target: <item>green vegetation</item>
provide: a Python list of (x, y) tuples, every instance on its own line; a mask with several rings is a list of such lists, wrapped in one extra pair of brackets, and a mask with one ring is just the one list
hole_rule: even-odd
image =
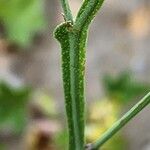
[(139, 96), (144, 95), (149, 92), (150, 86), (148, 83), (139, 82), (135, 77), (134, 78), (131, 72), (122, 72), (115, 77), (109, 74), (106, 74), (103, 79), (104, 90), (105, 90), (107, 96), (111, 99), (116, 100), (114, 101), (118, 102), (123, 105), (126, 104), (132, 100), (134, 100), (138, 98)]
[(15, 88), (6, 83), (2, 82), (4, 83), (0, 83), (0, 130), (5, 129), (10, 129), (11, 132), (17, 133), (22, 131), (25, 125), (25, 124), (27, 117), (26, 106), (29, 99), (30, 94), (30, 90), (27, 88)]
[(0, 21), (4, 24), (2, 24), (4, 27), (6, 35), (5, 35), (7, 40), (20, 46), (28, 46), (32, 41), (36, 33), (45, 27), (46, 23), (46, 22), (44, 18), (44, 13), (43, 9), (44, 1), (42, 0), (0, 0)]
[(55, 34), (55, 38), (60, 42), (62, 49), (62, 62), (63, 74), (64, 88), (66, 104), (66, 108), (67, 112), (69, 129), (69, 143), (70, 150), (74, 150), (76, 149), (80, 150), (84, 149), (84, 124), (85, 120), (84, 111), (84, 81), (85, 59), (85, 53), (87, 36), (88, 28), (90, 23), (101, 6), (103, 2), (103, 0), (96, 1), (90, 2), (87, 0), (84, 1), (79, 11), (75, 21), (74, 22), (69, 7), (68, 1), (62, 0), (62, 4), (64, 11), (65, 23), (63, 23), (57, 27), (54, 34)]
[(69, 135), (69, 150), (81, 150), (85, 149), (90, 150), (96, 150), (100, 147), (106, 142), (117, 132), (129, 121), (136, 115), (145, 107), (150, 103), (150, 93), (148, 94), (138, 103), (126, 114), (119, 120), (95, 142), (92, 144), (87, 144), (85, 147), (84, 134), (85, 121), (84, 106), (84, 82), (85, 60), (85, 53), (87, 37), (88, 29), (91, 22), (102, 5), (104, 0), (84, 0), (75, 20), (72, 15), (69, 7), (68, 0), (61, 0), (62, 7), (64, 11), (64, 16), (65, 22), (61, 24), (55, 29), (54, 34), (55, 38), (60, 42), (62, 51), (61, 50), (62, 58), (62, 63), (63, 81), (65, 97), (65, 102), (68, 121)]

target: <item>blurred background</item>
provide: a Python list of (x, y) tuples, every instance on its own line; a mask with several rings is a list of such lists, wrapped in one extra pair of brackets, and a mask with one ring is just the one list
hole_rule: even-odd
[[(63, 93), (60, 66), (60, 49), (59, 45), (53, 37), (53, 31), (56, 25), (63, 21), (62, 11), (58, 0), (0, 0), (0, 150), (65, 150), (67, 146), (67, 142), (66, 121), (65, 117)], [(130, 1), (122, 0), (106, 0), (101, 11), (97, 16), (90, 29), (87, 51), (86, 78), (87, 117), (86, 134), (86, 140), (90, 142), (96, 139), (107, 129), (111, 126), (113, 122), (117, 119), (137, 102), (142, 97), (150, 90), (150, 85), (150, 0), (134, 0)], [(120, 132), (109, 141), (102, 149), (105, 150), (150, 150), (150, 108), (149, 106), (134, 119)], [(81, 4), (81, 0), (69, 0), (74, 14), (74, 16)]]

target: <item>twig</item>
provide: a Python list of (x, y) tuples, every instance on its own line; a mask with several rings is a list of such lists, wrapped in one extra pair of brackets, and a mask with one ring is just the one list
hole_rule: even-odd
[(100, 147), (105, 143), (115, 134), (123, 127), (134, 117), (146, 107), (150, 102), (150, 91), (147, 95), (134, 106), (119, 120), (115, 123), (114, 124), (114, 125), (103, 134), (102, 137), (99, 138), (96, 142), (92, 144), (92, 146), (90, 150), (96, 150)]
[(68, 0), (61, 0), (61, 4), (64, 12), (64, 16), (66, 21), (70, 21), (73, 22), (73, 18), (70, 8)]

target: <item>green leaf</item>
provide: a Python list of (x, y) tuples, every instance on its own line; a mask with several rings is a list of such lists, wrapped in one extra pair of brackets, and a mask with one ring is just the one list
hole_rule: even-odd
[(135, 99), (137, 97), (145, 94), (149, 91), (150, 87), (150, 85), (147, 83), (143, 83), (139, 81), (138, 81), (134, 78), (130, 72), (124, 72), (118, 75), (119, 76), (113, 77), (112, 75), (108, 75), (108, 74), (104, 76), (103, 82), (106, 93), (110, 98), (118, 100), (120, 103), (124, 103), (123, 104)]
[(29, 99), (30, 91), (28, 88), (22, 88), (20, 89), (12, 87), (9, 85), (5, 83), (0, 83), (0, 128), (2, 129), (6, 127), (10, 128), (10, 129), (15, 131), (16, 132), (21, 131), (23, 128), (25, 124), (27, 112), (26, 114), (26, 106)]
[(7, 0), (9, 1), (4, 0), (0, 0), (0, 21), (2, 21), (6, 30), (6, 36), (8, 40), (17, 44), (20, 46), (28, 46), (32, 41), (35, 34), (45, 27), (46, 23), (43, 13), (43, 2), (45, 1), (39, 0)]

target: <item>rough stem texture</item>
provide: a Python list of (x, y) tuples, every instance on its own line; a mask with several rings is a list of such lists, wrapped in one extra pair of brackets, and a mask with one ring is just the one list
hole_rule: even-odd
[(61, 46), (62, 67), (63, 81), (65, 99), (66, 111), (68, 121), (69, 135), (69, 150), (96, 150), (102, 146), (106, 142), (126, 124), (145, 107), (150, 103), (150, 92), (138, 103), (128, 112), (119, 120), (107, 131), (106, 131), (102, 137), (98, 139), (95, 143), (85, 145), (84, 140), (84, 129), (85, 123), (84, 125), (85, 120), (84, 109), (85, 106), (84, 101), (84, 87), (85, 57), (88, 28), (91, 22), (102, 5), (104, 0), (84, 0), (75, 20), (73, 23), (73, 19), (69, 5), (67, 0), (61, 0), (62, 7), (64, 12), (65, 22), (56, 27), (54, 34), (55, 38), (60, 42)]
[(90, 150), (98, 150), (99, 146), (100, 147), (106, 142), (115, 134), (123, 127), (134, 117), (149, 104), (150, 104), (150, 93), (148, 93), (145, 97), (134, 106), (119, 120), (115, 123), (114, 124), (114, 125), (103, 134), (101, 138), (100, 136), (100, 140), (99, 138), (95, 143), (94, 142), (91, 146)]
[(69, 4), (68, 0), (60, 0), (61, 2), (62, 7), (64, 12), (64, 16), (67, 22), (68, 21), (72, 21), (73, 23), (73, 19), (72, 15)]
[(59, 41), (61, 45), (62, 67), (63, 77), (63, 81), (65, 97), (66, 110), (67, 114), (69, 131), (69, 150), (84, 150), (84, 135), (85, 117), (84, 110), (85, 104), (84, 99), (84, 89), (85, 55), (86, 44), (88, 28), (89, 25), (93, 19), (95, 15), (100, 8), (104, 0), (87, 0), (83, 1), (83, 3), (80, 9), (76, 18), (75, 23), (73, 21), (71, 13), (68, 2), (67, 0), (61, 0), (62, 5), (66, 22), (63, 23), (58, 26), (55, 30), (54, 34), (55, 38)]

